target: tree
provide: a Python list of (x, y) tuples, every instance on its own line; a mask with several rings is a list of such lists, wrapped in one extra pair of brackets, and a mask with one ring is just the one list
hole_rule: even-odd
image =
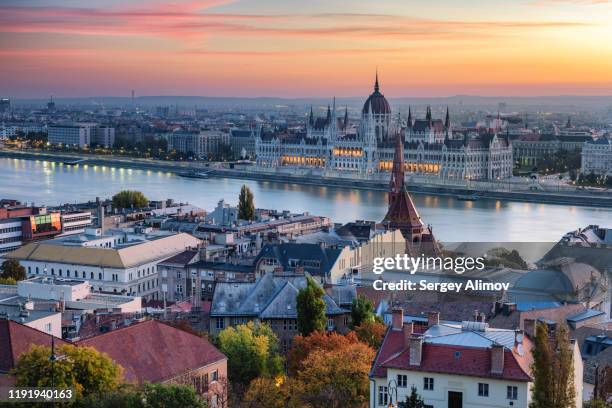
[[(569, 330), (566, 325), (559, 325), (556, 330), (556, 348), (553, 361), (553, 383), (554, 389), (553, 398), (554, 408), (569, 408), (575, 406), (574, 368), (573, 361), (573, 346), (569, 338)], [(582, 383), (582, 378), (579, 379)]]
[(299, 399), (302, 392), (302, 384), (297, 380), (290, 378), (281, 378), (277, 379), (265, 378), (257, 378), (251, 382), (240, 406), (243, 408), (304, 408), (309, 406)]
[(7, 259), (2, 264), (2, 271), (0, 274), (0, 278), (8, 279), (11, 278), (17, 281), (26, 279), (26, 269), (20, 264), (18, 260), (12, 259)]
[(593, 398), (588, 401), (584, 401), (583, 408), (608, 408), (605, 401), (601, 399), (597, 398)]
[(298, 292), (296, 299), (296, 303), (298, 326), (298, 330), (303, 336), (307, 336), (316, 331), (324, 331), (327, 325), (326, 310), (326, 305), (324, 299), (324, 291), (311, 277), (307, 277), (307, 285)]
[(384, 323), (373, 320), (374, 321), (367, 321), (363, 322), (358, 326), (354, 328), (354, 332), (356, 333), (357, 337), (360, 341), (365, 343), (369, 345), (374, 349), (378, 349), (380, 346), (384, 337), (387, 327)]
[(138, 191), (127, 190), (123, 190), (118, 193), (114, 195), (112, 199), (112, 203), (113, 207), (122, 209), (127, 208), (142, 208), (148, 206), (149, 200), (144, 196), (142, 192)]
[(398, 408), (425, 408), (425, 403), (421, 396), (417, 392), (416, 386), (412, 385), (410, 395), (406, 397), (406, 401), (398, 403)]
[(291, 348), (287, 356), (287, 369), (290, 375), (295, 375), (303, 369), (303, 361), (307, 358), (309, 354), (315, 350), (331, 351), (346, 348), (358, 342), (355, 333), (350, 332), (345, 336), (335, 332), (328, 333), (321, 331), (316, 331), (305, 337), (300, 335), (294, 337)]
[(255, 216), (254, 196), (250, 189), (245, 185), (243, 185), (240, 191), (239, 197), (238, 212), (238, 218), (242, 220), (253, 220)]
[(125, 384), (113, 391), (105, 393), (101, 395), (92, 395), (78, 399), (74, 406), (76, 408), (206, 408), (207, 404), (198, 396), (193, 388), (187, 385), (169, 384), (152, 384), (146, 383), (141, 386), (137, 386), (130, 384)]
[(246, 324), (227, 328), (220, 333), (218, 340), (220, 349), (228, 357), (228, 370), (230, 383), (235, 384), (247, 385), (257, 377), (274, 377), (282, 372), (282, 359), (278, 353), (278, 339), (268, 325), (250, 322)]
[(373, 321), (375, 317), (373, 304), (371, 300), (366, 297), (362, 295), (358, 295), (353, 301), (351, 305), (351, 327), (353, 328), (362, 324), (362, 322), (369, 321)]
[(22, 353), (14, 370), (17, 386), (26, 387), (49, 387), (53, 384), (57, 387), (74, 389), (77, 396), (96, 395), (116, 389), (121, 382), (123, 369), (107, 356), (91, 347), (78, 347), (67, 345), (56, 347), (56, 355), (61, 355), (65, 357), (57, 360), (53, 366), (50, 360), (51, 350), (49, 346), (32, 345), (29, 351)]
[(563, 324), (557, 327), (555, 339), (550, 340), (546, 323), (537, 323), (535, 341), (533, 352), (534, 361), (532, 365), (532, 371), (534, 378), (534, 384), (532, 388), (532, 401), (529, 408), (569, 408), (574, 406), (575, 397), (573, 359), (573, 350), (569, 340), (568, 329)]
[(4, 278), (0, 277), (0, 285), (16, 285), (17, 283), (17, 281), (13, 278)]
[(301, 399), (306, 402), (316, 407), (338, 408), (343, 407), (360, 407), (367, 403), (369, 395), (369, 380), (368, 375), (375, 353), (373, 349), (362, 343), (357, 342), (340, 349), (329, 351), (320, 349), (312, 351), (303, 362), (303, 369), (297, 373), (297, 378), (302, 384), (303, 389)]
[(532, 388), (532, 401), (529, 408), (547, 408), (552, 407), (552, 398), (553, 388), (552, 379), (553, 375), (552, 368), (552, 363), (553, 357), (550, 345), (547, 327), (544, 323), (536, 323), (536, 332), (534, 342), (532, 371), (534, 378), (534, 384)]

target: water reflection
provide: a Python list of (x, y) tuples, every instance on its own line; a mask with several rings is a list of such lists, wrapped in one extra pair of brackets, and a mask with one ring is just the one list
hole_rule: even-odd
[[(66, 166), (50, 162), (0, 158), (0, 197), (51, 205), (60, 203), (93, 200), (96, 196), (109, 197), (121, 189), (139, 189), (152, 199), (174, 198), (179, 201), (192, 203), (211, 210), (221, 198), (232, 204), (236, 203), (240, 188), (244, 183), (253, 190), (257, 207), (262, 208), (287, 209), (298, 212), (308, 211), (313, 214), (329, 216), (336, 222), (344, 222), (357, 219), (382, 220), (386, 212), (387, 196), (385, 192), (271, 182), (212, 178), (207, 180), (182, 178), (166, 171), (140, 170), (88, 165)], [(424, 221), (433, 225), (435, 233), (440, 239), (448, 241), (549, 241), (558, 239), (567, 231), (590, 224), (608, 225), (612, 211), (605, 209), (539, 204), (504, 202), (497, 200), (459, 201), (453, 197), (416, 194), (414, 200)]]

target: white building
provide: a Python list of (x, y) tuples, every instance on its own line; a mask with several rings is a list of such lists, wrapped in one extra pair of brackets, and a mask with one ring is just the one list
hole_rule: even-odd
[(405, 122), (398, 116), (392, 120), (391, 106), (381, 92), (377, 77), (373, 93), (367, 98), (362, 109), (360, 124), (354, 128), (350, 125), (347, 110), (342, 118), (338, 117), (334, 100), (332, 107), (328, 109), (326, 117), (315, 119), (312, 110), (304, 133), (286, 135), (259, 133), (256, 138), (257, 165), (261, 167), (274, 167), (285, 166), (299, 168), (318, 168), (328, 170), (366, 174), (390, 171), (393, 163), (395, 134), (400, 134), (404, 139), (405, 168), (408, 173), (436, 176), (447, 179), (496, 179), (512, 177), (512, 147), (506, 135), (497, 134), (500, 129), (466, 132), (462, 135), (453, 134), (448, 109), (445, 121), (433, 119), (431, 109), (427, 109), (426, 118), (413, 120), (410, 109)]
[[(485, 407), (491, 408), (498, 407), (528, 408), (531, 398), (530, 388), (533, 380), (530, 366), (532, 362), (532, 342), (520, 331), (490, 328), (486, 322), (464, 321), (460, 325), (440, 323), (437, 311), (428, 314), (428, 329), (422, 333), (417, 332), (412, 322), (405, 323), (402, 309), (393, 310), (392, 325), (385, 336), (370, 373), (370, 408), (388, 407), (391, 402), (396, 406), (398, 401), (405, 401), (413, 385), (428, 407), (441, 408)], [(574, 382), (576, 389), (576, 408), (582, 407), (582, 363), (578, 346), (574, 342)]]
[(115, 128), (111, 126), (105, 125), (97, 126), (95, 133), (95, 140), (91, 140), (96, 142), (100, 146), (107, 148), (112, 148), (115, 142)]
[(169, 150), (175, 150), (184, 153), (193, 153), (196, 157), (207, 158), (218, 154), (223, 145), (229, 145), (230, 139), (229, 133), (226, 133), (219, 130), (202, 130), (198, 132), (188, 132), (178, 131), (168, 136), (168, 146)]
[(22, 220), (17, 218), (9, 218), (0, 220), (0, 255), (4, 253), (9, 252), (16, 249), (21, 245), (23, 240), (22, 225)]
[(6, 258), (19, 260), (26, 270), (29, 277), (50, 276), (88, 280), (94, 291), (99, 292), (139, 296), (147, 300), (159, 298), (159, 282), (157, 270), (158, 263), (187, 249), (197, 247), (201, 241), (184, 232), (143, 241), (128, 241), (111, 248), (92, 247), (49, 242), (28, 244), (15, 251), (7, 254)]
[(77, 123), (73, 124), (50, 125), (48, 129), (48, 142), (51, 144), (61, 144), (63, 145), (83, 147), (90, 146), (95, 137), (96, 125), (94, 124)]
[(607, 175), (612, 174), (612, 141), (607, 137), (600, 138), (600, 139), (586, 142), (582, 150), (582, 155), (581, 172), (587, 175), (591, 173), (599, 175)]

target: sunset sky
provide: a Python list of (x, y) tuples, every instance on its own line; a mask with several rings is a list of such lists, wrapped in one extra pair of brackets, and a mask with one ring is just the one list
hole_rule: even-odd
[(132, 88), (140, 95), (275, 96), (291, 97), (314, 96), (361, 96), (369, 94), (376, 66), (380, 73), (382, 90), (387, 96), (512, 95), (612, 95), (612, 0), (305, 0), (171, 0), (0, 0), (0, 95), (21, 98), (56, 96), (128, 96)]

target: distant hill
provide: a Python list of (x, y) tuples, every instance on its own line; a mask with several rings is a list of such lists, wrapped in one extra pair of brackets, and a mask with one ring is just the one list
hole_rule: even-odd
[[(612, 96), (573, 96), (569, 95), (528, 97), (488, 97), (468, 95), (458, 95), (448, 97), (422, 98), (410, 97), (388, 98), (391, 104), (401, 109), (410, 105), (417, 107), (427, 105), (460, 107), (464, 109), (485, 108), (504, 111), (535, 110), (553, 110), (559, 112), (573, 112), (583, 110), (607, 110), (612, 111)], [(247, 98), (235, 97), (180, 96), (140, 96), (135, 98), (135, 105), (143, 107), (165, 106), (194, 107), (205, 109), (253, 108), (274, 109), (280, 108), (301, 109), (311, 106), (320, 107), (331, 103), (332, 97), (324, 98), (296, 98), (262, 97)], [(55, 98), (56, 105), (67, 105), (128, 107), (132, 104), (131, 97), (97, 96), (91, 97)], [(361, 97), (340, 97), (335, 100), (339, 109), (348, 106), (353, 109), (358, 109), (368, 96)], [(11, 102), (16, 106), (46, 106), (47, 99), (16, 99)]]

